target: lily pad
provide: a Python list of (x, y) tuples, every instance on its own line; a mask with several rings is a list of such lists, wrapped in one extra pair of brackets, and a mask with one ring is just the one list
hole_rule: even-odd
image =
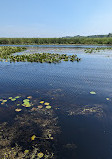
[(16, 101), (16, 98), (12, 98), (14, 99), (11, 99), (11, 101)]
[(51, 103), (46, 102), (43, 104), (48, 105)]
[(47, 135), (49, 136), (49, 139), (53, 139), (52, 134)]
[(26, 97), (29, 99), (33, 97), (31, 96)]
[(21, 104), (25, 107), (31, 107), (31, 104), (29, 103), (26, 104), (25, 102), (24, 104)]
[(29, 99), (25, 99), (24, 98), (23, 103), (22, 105), (26, 107), (30, 107), (32, 105), (28, 102), (31, 101)]
[(40, 158), (41, 158), (45, 155), (41, 152), (40, 153), (39, 152), (37, 156)]
[(17, 109), (19, 108), (15, 109), (16, 112), (19, 112), (23, 109)]
[(51, 109), (51, 106), (50, 105), (45, 107), (48, 109)]
[(29, 102), (31, 100), (27, 99), (24, 99), (23, 102)]
[(43, 102), (45, 101), (40, 101), (41, 104), (45, 103)]
[(31, 138), (31, 140), (35, 140), (36, 136), (34, 134)]
[(1, 101), (4, 103), (8, 101), (6, 100)]
[(21, 97), (19, 96), (14, 97), (17, 99)]
[(9, 99), (12, 99), (12, 97), (9, 97)]
[(39, 109), (44, 108), (42, 107), (44, 106), (41, 105), (37, 106)]
[(90, 94), (96, 94), (96, 92), (92, 91), (91, 90)]
[(31, 111), (37, 111), (37, 108), (32, 108)]
[(28, 154), (29, 152), (29, 150), (25, 150), (24, 153), (24, 154)]

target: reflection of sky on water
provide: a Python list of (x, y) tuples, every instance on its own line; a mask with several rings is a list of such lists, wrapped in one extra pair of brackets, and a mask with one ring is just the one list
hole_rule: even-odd
[[(32, 53), (41, 52), (75, 54), (82, 58), (79, 63), (75, 62), (63, 62), (58, 64), (36, 63), (27, 63), (21, 62), (17, 63), (11, 63), (0, 62), (0, 95), (1, 97), (17, 95), (19, 93), (27, 95), (31, 95), (37, 98), (45, 100), (50, 102), (55, 108), (56, 104), (60, 108), (59, 113), (59, 119), (63, 131), (62, 134), (62, 140), (60, 140), (60, 145), (67, 144), (77, 144), (76, 155), (76, 159), (82, 159), (82, 157), (87, 159), (91, 158), (92, 159), (98, 157), (102, 159), (109, 158), (112, 154), (111, 150), (112, 140), (112, 124), (111, 118), (112, 110), (111, 106), (112, 94), (112, 58), (108, 57), (108, 55), (112, 55), (112, 51), (107, 50), (92, 54), (84, 53), (84, 49), (68, 48), (29, 48), (29, 49), (23, 53)], [(98, 114), (100, 109), (101, 109), (104, 118), (96, 118), (95, 114), (91, 115), (90, 110), (87, 110), (90, 105), (91, 110), (97, 111), (96, 115)], [(61, 152), (64, 157), (70, 153), (68, 149), (65, 151), (69, 153), (64, 156), (65, 149)], [(90, 92), (95, 91), (97, 95), (91, 95)], [(107, 102), (106, 98), (110, 98), (111, 100)], [(87, 114), (84, 117), (84, 111)], [(78, 107), (80, 111), (77, 113)], [(77, 114), (75, 117), (75, 113)]]
[[(47, 53), (54, 53), (65, 54), (69, 54), (69, 55), (73, 54), (77, 54), (78, 56), (82, 55), (80, 56), (85, 56), (85, 51), (84, 53), (85, 48), (81, 47), (66, 47), (68, 48), (64, 47), (59, 47), (61, 48), (55, 47), (28, 47), (28, 49), (20, 53), (15, 53), (15, 55), (17, 54), (21, 55), (19, 54), (25, 54), (29, 53), (27, 54), (40, 53), (44, 53), (42, 52)], [(112, 50), (101, 50), (98, 52), (99, 51), (94, 52), (94, 50), (92, 54), (89, 55), (92, 55), (93, 56), (97, 54), (97, 56), (100, 55), (108, 57), (112, 57)], [(88, 54), (90, 53), (86, 53)]]

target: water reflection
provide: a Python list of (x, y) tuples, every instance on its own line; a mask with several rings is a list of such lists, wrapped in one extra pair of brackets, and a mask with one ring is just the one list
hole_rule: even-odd
[[(38, 156), (38, 154), (42, 152), (46, 158), (54, 157), (64, 159), (80, 159), (84, 158), (89, 159), (97, 158), (101, 159), (106, 158), (110, 159), (112, 156), (112, 103), (112, 65), (111, 58), (106, 55), (112, 56), (112, 51), (95, 54), (85, 54), (83, 48), (66, 48), (40, 48), (42, 47), (34, 48), (30, 47), (25, 53), (33, 52), (38, 51), (36, 52), (66, 53), (70, 54), (77, 53), (82, 59), (80, 63), (63, 62), (55, 65), (54, 64), (24, 63), (25, 62), (17, 63), (0, 63), (0, 99), (7, 100), (5, 103), (0, 105), (0, 148), (0, 154), (10, 153), (10, 151), (14, 154), (23, 156), (32, 155)], [(31, 106), (27, 108), (22, 105), (23, 100), (29, 96), (33, 96), (30, 100)], [(45, 105), (38, 102), (43, 101), (50, 103), (51, 108), (47, 110)], [(22, 97), (14, 101), (9, 100), (9, 96), (14, 98), (18, 95)], [(32, 142), (31, 138), (34, 134), (37, 137)], [(18, 109), (22, 109), (19, 113), (14, 110), (18, 108)], [(95, 94), (90, 94), (91, 90), (97, 93)]]

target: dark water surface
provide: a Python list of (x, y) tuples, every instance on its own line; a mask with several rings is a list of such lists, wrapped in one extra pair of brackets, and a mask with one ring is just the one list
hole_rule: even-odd
[[(99, 53), (88, 54), (84, 53), (84, 49), (78, 46), (78, 48), (68, 47), (59, 47), (53, 48), (40, 46), (38, 49), (30, 46), (28, 50), (24, 53), (32, 53), (37, 52), (41, 52), (77, 54), (81, 59), (80, 63), (74, 62), (62, 62), (58, 64), (35, 63), (21, 62), (18, 63), (0, 62), (0, 98), (7, 98), (11, 96), (22, 95), (26, 96), (33, 95), (31, 96), (40, 100), (46, 100), (50, 102), (55, 112), (58, 117), (58, 123), (60, 127), (61, 133), (57, 137), (57, 145), (56, 149), (58, 158), (61, 159), (112, 159), (112, 51), (102, 51)], [(0, 118), (0, 122), (7, 121), (10, 114), (6, 113), (6, 117), (2, 116)], [(91, 90), (97, 93), (94, 95), (90, 94)], [(57, 107), (60, 109), (55, 109)], [(109, 98), (108, 100), (105, 98)]]

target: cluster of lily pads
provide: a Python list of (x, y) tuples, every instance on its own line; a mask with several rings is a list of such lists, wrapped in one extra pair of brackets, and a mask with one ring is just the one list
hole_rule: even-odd
[(87, 48), (84, 50), (86, 54), (87, 53), (91, 53), (100, 52), (102, 50), (112, 50), (112, 47), (99, 47), (95, 48)]
[(26, 48), (24, 47), (19, 47), (5, 46), (1, 46), (0, 49), (0, 58), (3, 59), (7, 59), (9, 56), (10, 55), (14, 53), (19, 52), (26, 50)]
[[(19, 109), (18, 106), (22, 106), (28, 108), (28, 107), (32, 107), (33, 108), (30, 110), (34, 111), (38, 109), (36, 108), (41, 109), (43, 108), (50, 109), (52, 108), (50, 104), (50, 103), (44, 101), (40, 101), (39, 104), (42, 104), (37, 106), (38, 107), (33, 107), (33, 103), (31, 102), (32, 96), (29, 96), (25, 99), (23, 99), (21, 105), (19, 101), (19, 103), (16, 103), (17, 108), (14, 110), (17, 112), (19, 112), (23, 109)], [(17, 97), (12, 98), (14, 97), (10, 97), (7, 99), (0, 99), (1, 104), (0, 102), (0, 104), (3, 105), (7, 103), (8, 101), (9, 100), (13, 102), (22, 97), (20, 96), (15, 96)]]
[(64, 54), (60, 54), (52, 53), (54, 54), (48, 53), (37, 53), (33, 54), (29, 54), (19, 55), (13, 56), (15, 55), (11, 55), (7, 58), (9, 58), (10, 62), (21, 62), (19, 61), (24, 62), (36, 62), (45, 63), (43, 62), (50, 63), (58, 63), (62, 61), (62, 60), (65, 61), (70, 61), (74, 62), (75, 61), (79, 62), (80, 60), (81, 59), (76, 56), (78, 55), (70, 55)]
[(8, 46), (4, 46), (0, 47), (0, 57), (2, 62), (4, 58), (7, 63), (7, 61), (14, 62), (37, 62), (44, 63), (42, 62), (51, 63), (58, 63), (62, 61), (62, 60), (65, 61), (69, 61), (73, 62), (75, 61), (79, 62), (80, 60), (81, 59), (76, 56), (78, 55), (70, 55), (64, 54), (60, 54), (52, 53), (54, 54), (48, 53), (41, 53), (27, 54), (19, 55), (15, 55), (12, 53), (23, 51), (27, 48), (23, 47), (15, 47)]
[[(0, 154), (5, 158), (7, 159), (11, 157), (15, 157), (26, 158), (32, 158), (32, 157), (40, 159), (41, 158), (47, 159), (49, 158), (53, 158), (54, 156), (54, 152), (53, 154), (52, 149), (50, 152), (51, 146), (48, 148), (47, 145), (49, 145), (55, 142), (55, 138), (56, 130), (58, 133), (58, 126), (56, 125), (57, 119), (53, 114), (54, 114), (52, 107), (47, 101), (39, 100), (34, 100), (32, 96), (28, 96), (24, 99), (21, 95), (17, 95), (19, 96), (4, 98), (0, 99), (1, 108), (4, 108), (4, 110), (10, 108), (14, 110), (16, 115), (15, 119), (12, 121), (16, 122), (11, 127), (9, 123), (9, 129), (8, 126), (7, 128), (8, 124), (1, 124), (0, 127), (0, 146), (4, 141), (6, 145), (3, 149), (0, 150)], [(24, 146), (22, 151), (21, 148), (23, 148), (19, 145), (14, 146), (16, 147), (11, 148), (10, 141), (15, 143), (16, 142), (20, 136), (21, 133), (23, 133), (21, 137), (28, 131), (27, 135), (25, 136), (27, 140), (21, 139), (19, 138), (19, 140), (21, 140), (24, 144), (24, 142), (29, 144), (25, 150)], [(35, 132), (35, 124), (40, 127), (41, 131), (41, 135)], [(3, 140), (2, 137), (2, 130), (4, 130)], [(31, 144), (35, 148), (31, 149), (30, 149)], [(7, 141), (8, 142), (9, 142), (9, 146), (7, 148)], [(22, 127), (23, 128), (23, 132), (20, 131)], [(6, 138), (8, 137), (4, 137), (7, 136), (11, 139), (10, 140)], [(30, 127), (31, 129), (27, 128)], [(15, 139), (15, 141), (12, 140)], [(17, 131), (16, 133), (14, 132)]]

